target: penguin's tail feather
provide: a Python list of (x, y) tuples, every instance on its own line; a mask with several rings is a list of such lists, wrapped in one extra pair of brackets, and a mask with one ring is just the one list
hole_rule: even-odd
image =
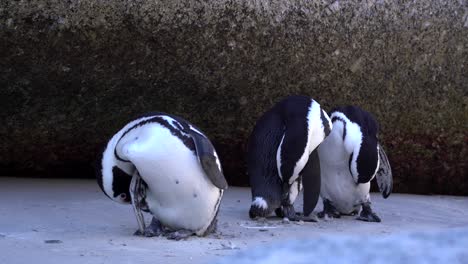
[(253, 200), (249, 211), (249, 217), (253, 219), (259, 217), (266, 217), (272, 213), (273, 209), (268, 203), (267, 200), (262, 197), (259, 196), (255, 196)]

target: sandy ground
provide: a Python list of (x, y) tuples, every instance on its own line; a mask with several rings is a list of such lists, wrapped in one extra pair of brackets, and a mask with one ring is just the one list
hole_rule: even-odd
[[(383, 237), (416, 230), (422, 231), (429, 230), (434, 231), (468, 227), (468, 197), (438, 196), (426, 196), (399, 194), (393, 194), (385, 201), (378, 193), (372, 194), (374, 210), (382, 217), (383, 223), (368, 223), (357, 221), (352, 217), (314, 223), (284, 223), (279, 219), (274, 219), (265, 224), (249, 220), (247, 213), (250, 201), (250, 189), (231, 187), (226, 193), (222, 203), (218, 220), (218, 232), (205, 238), (193, 237), (185, 241), (170, 241), (164, 238), (145, 238), (132, 235), (137, 227), (131, 207), (118, 204), (107, 199), (93, 180), (63, 180), (0, 178), (0, 263), (110, 263), (209, 263), (219, 260), (224, 256), (286, 240), (309, 239), (314, 240), (322, 237), (339, 235), (360, 237), (364, 235)], [(315, 211), (322, 209), (320, 203)], [(301, 208), (300, 199), (296, 207)]]

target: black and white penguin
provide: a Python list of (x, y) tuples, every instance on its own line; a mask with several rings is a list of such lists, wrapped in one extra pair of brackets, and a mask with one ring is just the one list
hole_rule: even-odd
[(372, 211), (370, 197), (370, 182), (375, 176), (382, 195), (386, 199), (392, 192), (392, 174), (389, 162), (383, 148), (379, 143), (378, 134), (378, 124), (371, 114), (355, 106), (336, 107), (330, 114), (333, 125), (331, 133), (318, 148), (319, 153), (322, 179), (321, 184), (321, 197), (323, 201), (324, 208), (323, 212), (319, 213), (319, 217), (338, 217), (342, 214), (347, 215), (355, 215), (361, 210), (358, 219), (371, 222), (381, 222), (380, 218)]
[[(135, 234), (149, 236), (165, 235), (170, 239), (178, 240), (193, 235), (203, 236), (212, 231), (216, 225), (216, 218), (223, 192), (227, 187), (218, 155), (209, 139), (196, 127), (180, 117), (163, 113), (150, 113), (131, 121), (111, 138), (103, 152), (97, 176), (99, 185), (106, 195), (113, 200), (123, 203), (132, 203), (137, 217), (139, 229)], [(142, 211), (149, 211), (154, 216), (150, 226), (145, 227)]]
[[(313, 221), (309, 216), (315, 207), (319, 197), (320, 189), (320, 164), (316, 149), (330, 132), (332, 125), (327, 114), (313, 98), (303, 96), (289, 96), (277, 103), (258, 120), (249, 138), (247, 159), (248, 173), (252, 190), (252, 202), (249, 214), (250, 218), (267, 217), (275, 210), (276, 215), (294, 221), (298, 220)], [(304, 198), (303, 215), (296, 214), (293, 205), (294, 201), (303, 187)]]

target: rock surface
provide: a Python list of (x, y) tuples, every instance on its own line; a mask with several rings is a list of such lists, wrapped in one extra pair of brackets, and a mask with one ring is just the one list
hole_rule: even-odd
[[(337, 259), (341, 256), (348, 258), (351, 250), (359, 249), (365, 255), (355, 254), (355, 258), (363, 261), (365, 256), (379, 260), (388, 254), (391, 248), (395, 250), (392, 260), (407, 256), (412, 260), (426, 249), (428, 257), (436, 255), (452, 260), (462, 244), (466, 253), (468, 218), (468, 197), (394, 194), (384, 201), (379, 194), (372, 193), (374, 211), (382, 218), (382, 223), (370, 223), (354, 220), (355, 216), (347, 216), (329, 221), (320, 221), (316, 223), (287, 223), (276, 217), (264, 222), (249, 220), (248, 213), (250, 202), (250, 189), (234, 187), (227, 189), (220, 206), (217, 232), (204, 238), (192, 237), (184, 241), (170, 241), (163, 237), (145, 238), (132, 235), (138, 227), (131, 206), (122, 205), (112, 201), (103, 194), (94, 180), (32, 179), (1, 177), (0, 182), (0, 263), (16, 264), (33, 263), (64, 264), (101, 263), (151, 263), (190, 264), (215, 263), (227, 257), (227, 263), (248, 263), (263, 256), (271, 256), (281, 251), (265, 252), (267, 248), (276, 247), (283, 252), (292, 250), (305, 257), (320, 256), (332, 247), (336, 255), (330, 254), (326, 259)], [(322, 245), (322, 248), (311, 247), (304, 253), (299, 241), (304, 241), (305, 245)], [(411, 263), (445, 263), (444, 261), (417, 261)], [(302, 208), (301, 194), (296, 203), (296, 209)], [(399, 237), (409, 239), (399, 246)], [(452, 263), (466, 263), (466, 256), (460, 260)], [(343, 263), (368, 263), (364, 261), (355, 262), (347, 261)], [(322, 210), (320, 203), (314, 212)], [(407, 235), (415, 231), (420, 235)], [(149, 215), (145, 214), (146, 221), (150, 220)]]
[(116, 131), (136, 115), (150, 111), (165, 111), (185, 117), (202, 128), (213, 140), (220, 154), (230, 184), (246, 184), (244, 157), (246, 140), (257, 118), (283, 96), (294, 94), (311, 95), (328, 110), (337, 105), (356, 104), (375, 114), (381, 125), (384, 144), (394, 169), (396, 192), (468, 194), (468, 177), (466, 157), (468, 153), (468, 4), (466, 0), (452, 1), (427, 0), (396, 1), (378, 0), (367, 1), (301, 0), (215, 0), (209, 1), (179, 0), (169, 1), (123, 0), (95, 1), (22, 0), (18, 1), (0, 1), (0, 119), (2, 123), (0, 130), (0, 174), (11, 175), (93, 177), (92, 164), (103, 143)]

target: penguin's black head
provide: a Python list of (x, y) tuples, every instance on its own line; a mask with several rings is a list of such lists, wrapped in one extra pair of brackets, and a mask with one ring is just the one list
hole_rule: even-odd
[(375, 174), (377, 170), (379, 157), (378, 154), (378, 140), (377, 136), (379, 128), (378, 124), (373, 115), (368, 112), (362, 110), (363, 119), (361, 124), (362, 138), (362, 143), (357, 160), (357, 167), (359, 174), (359, 182), (366, 182), (370, 181)]
[(115, 201), (126, 204), (131, 202), (131, 199), (129, 191), (130, 182), (132, 177), (120, 168), (113, 163), (113, 159), (105, 158), (106, 152), (105, 150), (96, 161), (96, 175), (97, 181), (99, 186), (106, 196)]
[[(370, 181), (375, 174), (377, 170), (378, 162), (378, 151), (377, 147), (378, 143), (376, 137), (364, 137), (362, 143), (360, 150), (358, 154), (356, 162), (358, 175), (358, 183), (365, 183)], [(351, 164), (352, 154), (350, 158), (350, 162)]]
[(113, 195), (112, 199), (117, 200), (122, 203), (130, 203), (131, 201), (131, 197), (129, 192), (129, 188), (131, 180), (131, 176), (124, 172), (123, 170), (116, 166), (114, 166), (112, 170), (113, 178), (112, 185)]
[[(334, 111), (341, 112), (346, 118), (334, 117), (334, 119), (342, 121), (344, 123), (343, 140), (349, 140), (352, 151), (349, 160), (349, 169), (354, 178), (360, 183), (365, 183), (370, 181), (377, 171), (378, 163), (378, 140), (377, 136), (379, 128), (378, 124), (372, 114), (356, 106), (337, 107)], [(349, 121), (343, 120), (348, 119)]]
[(104, 189), (103, 184), (102, 164), (102, 155), (101, 153), (95, 161), (94, 167), (95, 169), (95, 174), (97, 181), (98, 184), (101, 189), (106, 195), (107, 197), (107, 194)]

